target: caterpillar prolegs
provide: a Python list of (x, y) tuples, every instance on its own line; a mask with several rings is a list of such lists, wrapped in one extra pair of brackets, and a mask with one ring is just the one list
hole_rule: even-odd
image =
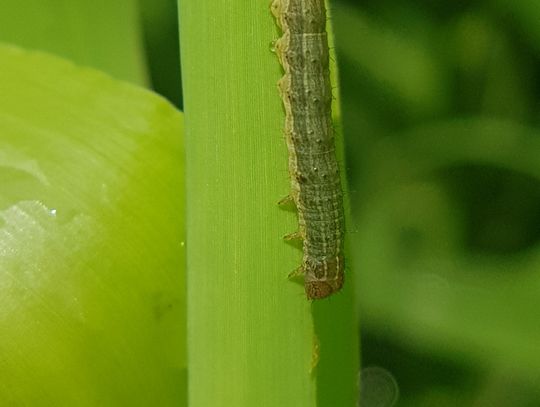
[(303, 258), (301, 266), (294, 274), (303, 274), (305, 289), (308, 299), (322, 299), (340, 290), (344, 279), (344, 258), (343, 254), (344, 220), (343, 197), (338, 164), (336, 158), (331, 106), (332, 96), (329, 66), (329, 49), (326, 28), (326, 11), (324, 0), (274, 0), (270, 8), (283, 34), (275, 43), (275, 50), (284, 71), (284, 76), (279, 80), (278, 85), (285, 111), (285, 123), (284, 130), (289, 156), (288, 163), (291, 185), (290, 200), (294, 201), (298, 214), (299, 231), (289, 236), (302, 238), (303, 242)]

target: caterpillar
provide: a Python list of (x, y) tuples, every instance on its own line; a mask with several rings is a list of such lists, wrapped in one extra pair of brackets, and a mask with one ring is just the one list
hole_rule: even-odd
[(329, 49), (326, 28), (326, 11), (324, 0), (273, 0), (271, 10), (283, 35), (273, 44), (284, 74), (277, 83), (285, 111), (284, 133), (288, 150), (288, 165), (291, 187), (290, 195), (279, 203), (293, 201), (298, 211), (298, 231), (284, 238), (288, 239), (302, 238), (303, 252), (302, 265), (290, 275), (303, 275), (305, 290), (308, 299), (322, 299), (340, 290), (343, 284), (345, 263), (343, 254), (344, 222), (343, 196), (339, 168), (336, 157), (331, 106), (332, 96), (329, 65)]

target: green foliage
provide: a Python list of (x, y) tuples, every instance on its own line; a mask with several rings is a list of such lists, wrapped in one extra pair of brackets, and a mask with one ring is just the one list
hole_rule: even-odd
[(177, 405), (185, 399), (186, 383), (184, 267), (182, 149), (182, 116), (164, 100), (148, 92), (114, 80), (93, 70), (80, 68), (46, 54), (25, 52), (17, 48), (2, 46), (0, 50), (0, 180), (2, 187), (0, 197), (0, 328), (1, 334), (0, 394), (4, 405), (94, 406), (99, 405)]
[(2, 0), (0, 7), (0, 41), (15, 44), (26, 48), (47, 51), (70, 59), (77, 63), (100, 69), (118, 78), (142, 85), (147, 83), (144, 48), (141, 39), (142, 32), (139, 22), (138, 0), (92, 0)]
[[(399, 406), (532, 406), (540, 404), (536, 378), (540, 363), (539, 299), (540, 184), (537, 74), (540, 70), (540, 9), (536, 0), (372, 1), (335, 0), (331, 3), (341, 86), (341, 102), (353, 225), (349, 226), (348, 290), (356, 290), (362, 327), (363, 366), (382, 365), (400, 387)], [(8, 271), (2, 285), (2, 333), (0, 348), (7, 357), (0, 364), (0, 394), (7, 403), (70, 405), (176, 404), (185, 398), (185, 323), (182, 275), (181, 175), (180, 116), (159, 99), (96, 74), (43, 56), (3, 47), (0, 54), (0, 214), (0, 272)], [(280, 136), (284, 116), (274, 84), (281, 74), (269, 42), (278, 35), (265, 2), (202, 1), (180, 2), (187, 133), (188, 194), (189, 290), (189, 351), (192, 405), (271, 405), (318, 406), (352, 405), (358, 351), (351, 292), (310, 308), (300, 286), (288, 281), (285, 275), (299, 264), (300, 252), (279, 239), (295, 229), (295, 215), (274, 204), (287, 193), (286, 148)], [(139, 84), (147, 84), (146, 71), (154, 88), (180, 106), (173, 0), (114, 2), (6, 0), (1, 7), (0, 41), (55, 53)], [(365, 400), (383, 399), (392, 380), (364, 382)], [(320, 355), (319, 366), (310, 374), (313, 353)], [(321, 343), (314, 347), (314, 331)]]
[(343, 1), (334, 4), (334, 18), (338, 56), (341, 63), (342, 101), (355, 227), (353, 232), (356, 285), (361, 312), (363, 366), (380, 365), (392, 374), (400, 388), (399, 406), (531, 406), (540, 403), (536, 380), (540, 364), (539, 296), (540, 184), (540, 134), (537, 117), (539, 96), (535, 81), (540, 68), (538, 48), (537, 2), (402, 2), (389, 0), (365, 3), (362, 7)]

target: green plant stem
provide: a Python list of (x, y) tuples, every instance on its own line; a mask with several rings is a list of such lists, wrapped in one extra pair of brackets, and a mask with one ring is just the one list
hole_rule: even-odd
[(297, 228), (296, 213), (279, 208), (277, 202), (288, 194), (287, 151), (283, 136), (284, 114), (276, 84), (282, 74), (276, 57), (271, 51), (271, 41), (279, 36), (267, 2), (252, 2), (225, 0), (179, 2), (187, 151), (188, 331), (189, 400), (190, 407), (209, 406), (352, 406), (356, 395), (357, 355), (357, 340), (351, 284), (340, 294), (313, 305), (306, 300), (303, 286), (288, 280), (287, 274), (300, 265), (301, 251), (281, 239)]

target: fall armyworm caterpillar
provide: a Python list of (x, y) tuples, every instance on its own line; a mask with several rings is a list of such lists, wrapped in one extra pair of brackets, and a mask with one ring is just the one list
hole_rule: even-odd
[(295, 274), (302, 274), (308, 299), (324, 298), (341, 289), (344, 278), (344, 260), (343, 253), (344, 219), (343, 198), (340, 175), (335, 153), (334, 134), (331, 108), (332, 94), (329, 67), (329, 52), (326, 28), (326, 12), (324, 0), (273, 0), (271, 10), (284, 35), (275, 42), (275, 50), (284, 71), (284, 76), (279, 80), (278, 85), (285, 110), (285, 136), (289, 154), (289, 171), (291, 183), (290, 199), (295, 203), (298, 213), (299, 231), (289, 236), (303, 239), (303, 262)]

